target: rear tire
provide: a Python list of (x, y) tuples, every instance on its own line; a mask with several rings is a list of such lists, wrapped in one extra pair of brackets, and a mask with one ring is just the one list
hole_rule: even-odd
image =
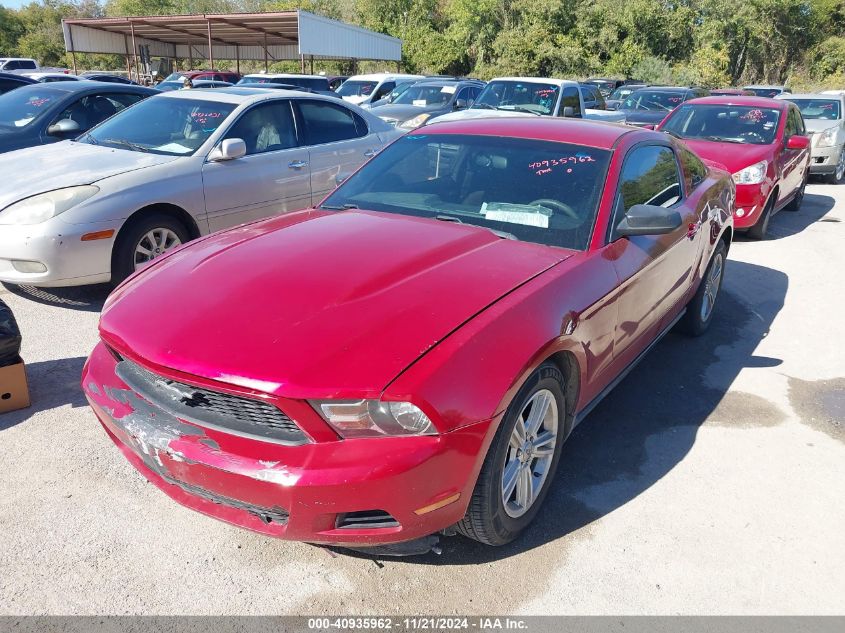
[(190, 240), (189, 230), (177, 219), (163, 213), (142, 214), (132, 219), (121, 229), (113, 251), (112, 262), (112, 283), (116, 285), (124, 280), (143, 264)]
[(489, 448), (465, 516), (457, 525), (459, 533), (485, 544), (495, 546), (503, 545), (515, 539), (533, 520), (547, 495), (559, 461), (562, 445), (568, 432), (564, 393), (564, 376), (553, 363), (544, 363), (529, 376), (508, 408)]
[(685, 315), (679, 323), (679, 329), (690, 336), (698, 336), (704, 333), (709, 327), (713, 317), (726, 266), (727, 252), (725, 242), (721, 240), (716, 248), (695, 294), (688, 304)]

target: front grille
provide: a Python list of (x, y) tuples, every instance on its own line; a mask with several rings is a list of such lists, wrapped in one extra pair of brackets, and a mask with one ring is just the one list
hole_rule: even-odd
[(336, 525), (337, 529), (373, 529), (395, 527), (400, 525), (398, 521), (388, 513), (382, 510), (370, 510), (366, 511), (359, 511), (340, 514), (337, 516)]
[(126, 359), (116, 365), (116, 373), (129, 387), (154, 404), (180, 418), (233, 434), (286, 444), (306, 444), (309, 440), (299, 427), (276, 406), (257, 399), (239, 396), (182, 383), (153, 373)]
[(222, 505), (246, 511), (256, 516), (266, 524), (275, 523), (284, 525), (288, 522), (289, 514), (287, 511), (277, 506), (272, 508), (268, 508), (229, 498), (212, 492), (198, 486), (179, 481), (163, 474), (163, 478), (169, 483), (178, 486), (188, 493), (205, 499), (219, 505)]

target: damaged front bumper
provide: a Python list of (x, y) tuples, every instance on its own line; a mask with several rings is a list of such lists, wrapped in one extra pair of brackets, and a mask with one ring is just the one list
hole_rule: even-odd
[[(445, 434), (432, 436), (342, 440), (325, 432), (313, 433), (315, 423), (325, 425), (306, 404), (286, 400), (282, 409), (307, 432), (309, 441), (298, 444), (284, 444), (202, 425), (175, 414), (166, 407), (146, 399), (123, 382), (116, 371), (118, 362), (102, 343), (96, 347), (83, 372), (83, 388), (92, 407), (111, 439), (142, 474), (177, 502), (217, 519), (275, 537), (331, 545), (364, 547), (415, 540), (442, 530), (463, 518), (489, 439), (490, 419)], [(198, 387), (210, 388), (211, 383), (197, 379)], [(266, 394), (250, 394), (267, 401)], [(314, 418), (306, 420), (309, 409)]]

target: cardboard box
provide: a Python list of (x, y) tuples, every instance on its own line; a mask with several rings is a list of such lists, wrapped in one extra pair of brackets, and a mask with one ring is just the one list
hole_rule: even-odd
[(18, 363), (8, 366), (0, 367), (0, 414), (7, 412), (25, 408), (30, 406), (30, 399), (24, 361), (19, 358)]

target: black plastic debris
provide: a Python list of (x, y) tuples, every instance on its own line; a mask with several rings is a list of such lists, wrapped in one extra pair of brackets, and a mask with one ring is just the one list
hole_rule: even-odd
[(0, 367), (12, 365), (17, 363), (20, 355), (21, 339), (20, 329), (10, 308), (0, 299)]

